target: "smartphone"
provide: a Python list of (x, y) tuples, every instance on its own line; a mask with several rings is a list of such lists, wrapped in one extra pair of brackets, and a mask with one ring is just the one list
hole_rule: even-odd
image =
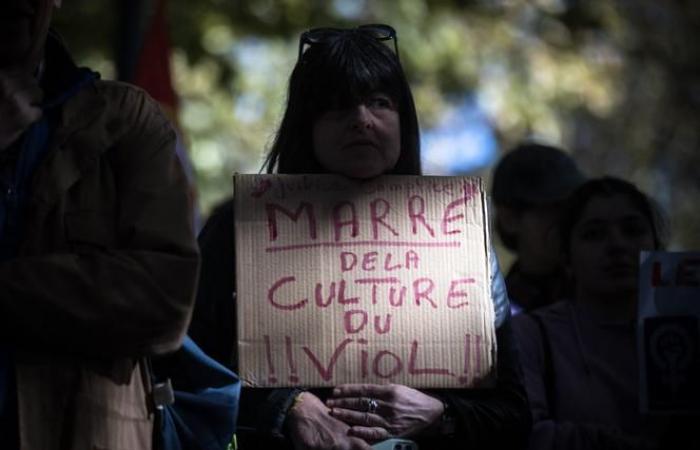
[(414, 442), (410, 440), (397, 438), (391, 438), (377, 443), (372, 446), (372, 449), (377, 450), (418, 450), (418, 445)]

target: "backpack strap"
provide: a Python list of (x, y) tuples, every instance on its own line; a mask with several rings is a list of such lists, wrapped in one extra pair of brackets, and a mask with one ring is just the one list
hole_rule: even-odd
[(527, 313), (536, 323), (540, 332), (543, 351), (544, 365), (543, 379), (547, 404), (550, 412), (550, 416), (556, 416), (555, 411), (555, 392), (554, 394), (555, 375), (552, 357), (552, 351), (550, 337), (549, 333), (547, 331), (542, 317), (535, 313)]
[(140, 365), (142, 369), (144, 379), (148, 383), (147, 396), (147, 404), (150, 413), (154, 414), (153, 449), (158, 450), (163, 449), (163, 440), (161, 434), (164, 423), (163, 407), (174, 403), (175, 397), (170, 378), (167, 378), (163, 381), (157, 379), (154, 373), (152, 362), (150, 357), (142, 357)]
[(153, 371), (152, 362), (150, 357), (144, 357), (142, 360), (142, 366), (146, 373), (146, 379), (150, 381), (150, 397), (149, 402), (154, 411), (161, 411), (165, 406), (173, 404), (175, 400), (174, 392), (170, 378), (166, 378), (163, 380), (158, 380)]

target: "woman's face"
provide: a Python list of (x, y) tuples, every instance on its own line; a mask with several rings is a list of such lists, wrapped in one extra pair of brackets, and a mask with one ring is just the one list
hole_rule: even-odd
[(592, 197), (584, 209), (580, 218), (572, 230), (570, 242), (570, 267), (574, 275), (577, 291), (596, 296), (634, 294), (638, 287), (639, 251), (654, 249), (654, 241), (651, 225), (644, 215), (638, 210), (625, 194), (616, 194), (610, 197), (604, 196)]
[(331, 173), (341, 174), (354, 178), (366, 179), (380, 175), (392, 169), (398, 161), (401, 146), (400, 131), (400, 121), (397, 104), (387, 95), (379, 92), (368, 96), (360, 104), (344, 109), (329, 110), (320, 115), (313, 125), (312, 132), (314, 154), (322, 167)]

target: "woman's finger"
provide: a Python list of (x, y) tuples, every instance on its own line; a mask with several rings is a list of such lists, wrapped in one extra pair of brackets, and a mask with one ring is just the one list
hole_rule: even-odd
[(387, 410), (387, 403), (382, 400), (366, 397), (342, 397), (340, 398), (333, 398), (326, 400), (326, 405), (329, 407), (336, 407), (364, 412), (377, 413), (382, 410)]
[(379, 415), (375, 414), (348, 409), (338, 408), (335, 407), (331, 409), (330, 414), (335, 418), (349, 425), (356, 425), (366, 427), (377, 427), (388, 428), (389, 424), (386, 419)]
[(357, 426), (353, 426), (349, 429), (348, 433), (350, 436), (357, 437), (369, 442), (374, 442), (384, 440), (390, 438), (391, 436), (390, 432), (386, 429), (381, 427), (371, 427)]
[(391, 385), (363, 384), (345, 384), (334, 387), (332, 396), (337, 398), (340, 397), (361, 397), (383, 399), (387, 399), (391, 392)]

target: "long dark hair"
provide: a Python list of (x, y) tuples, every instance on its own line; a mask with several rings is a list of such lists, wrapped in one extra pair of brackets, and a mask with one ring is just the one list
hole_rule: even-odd
[(631, 183), (622, 179), (610, 176), (605, 176), (587, 181), (574, 191), (567, 201), (560, 223), (561, 240), (562, 248), (566, 260), (570, 261), (570, 254), (571, 238), (574, 228), (580, 219), (585, 208), (594, 197), (609, 197), (620, 194), (626, 196), (635, 207), (649, 223), (652, 233), (655, 250), (664, 250), (668, 236), (668, 221), (656, 202)]
[(311, 45), (297, 62), (290, 77), (286, 110), (263, 167), (267, 173), (324, 173), (314, 154), (312, 139), (312, 127), (315, 120), (323, 113), (331, 109), (356, 105), (372, 92), (381, 91), (390, 96), (397, 105), (400, 119), (401, 151), (398, 162), (390, 173), (399, 174), (421, 174), (420, 157), (419, 128), (412, 94), (397, 55), (388, 47), (361, 29), (352, 29), (335, 34)]

